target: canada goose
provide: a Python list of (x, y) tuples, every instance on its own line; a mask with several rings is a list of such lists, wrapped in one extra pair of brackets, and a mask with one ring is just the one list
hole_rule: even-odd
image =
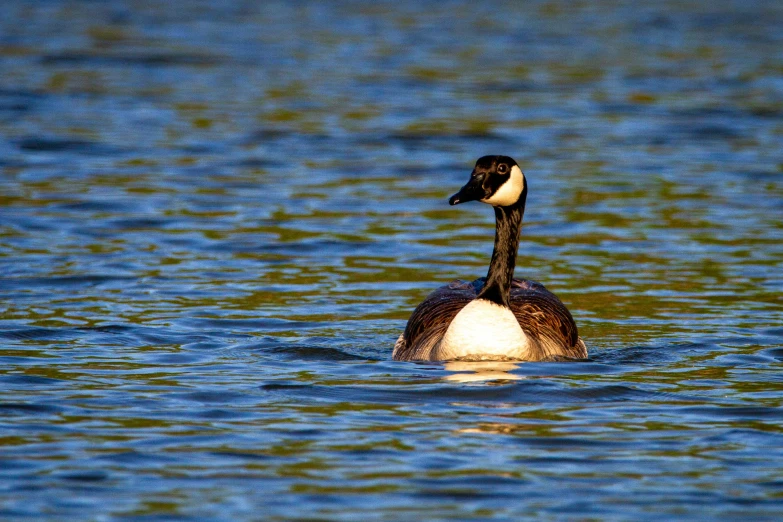
[(467, 184), (448, 200), (451, 205), (477, 200), (494, 206), (496, 220), (496, 231), (493, 251), (487, 277), (477, 279), (471, 283), (458, 280), (435, 290), (414, 310), (403, 333), (396, 342), (392, 359), (413, 361), (470, 360), (526, 360), (533, 361), (563, 358), (587, 358), (586, 345), (578, 335), (577, 327), (569, 311), (556, 296), (539, 283), (513, 277), (527, 192), (526, 179), (518, 164), (509, 156), (484, 156), (477, 161)]

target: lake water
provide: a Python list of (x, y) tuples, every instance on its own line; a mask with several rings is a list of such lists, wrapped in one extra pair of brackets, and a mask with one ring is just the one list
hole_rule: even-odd
[[(387, 2), (110, 2), (6, 1), (0, 7), (0, 518), (10, 520), (416, 520), (519, 519), (652, 520), (779, 519), (783, 514), (783, 23), (783, 2), (663, 2), (646, 6), (620, 2)], [(475, 159), (484, 154), (510, 154), (524, 167), (530, 188), (516, 275), (546, 283), (569, 307), (591, 352), (587, 362), (490, 365), (419, 364), (390, 361), (392, 347), (413, 308), (437, 285), (485, 275), (495, 229), (491, 209), (478, 203), (449, 208), (446, 199), (466, 181)]]

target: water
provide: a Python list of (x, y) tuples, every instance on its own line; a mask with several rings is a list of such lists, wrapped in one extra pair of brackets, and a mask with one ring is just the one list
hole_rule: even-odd
[[(783, 4), (776, 2), (670, 2), (653, 5), (449, 2), (422, 7), (416, 2), (350, 3), (66, 2), (2, 2), (0, 23), (0, 518), (41, 520), (476, 519), (778, 519), (783, 513), (783, 100)], [(466, 181), (474, 160), (484, 154), (510, 154), (522, 164), (531, 186), (516, 275), (542, 281), (569, 306), (590, 349), (590, 361), (476, 366), (391, 362), (392, 345), (414, 306), (440, 283), (484, 275), (492, 247), (493, 213), (481, 204), (448, 207), (446, 199)]]

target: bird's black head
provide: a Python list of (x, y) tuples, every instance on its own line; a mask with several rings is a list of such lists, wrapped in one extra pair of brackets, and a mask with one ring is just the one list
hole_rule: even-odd
[(511, 157), (499, 155), (482, 156), (478, 159), (467, 184), (448, 200), (453, 205), (470, 201), (480, 201), (495, 206), (509, 206), (513, 205), (522, 199), (525, 192), (526, 182), (524, 175), (517, 163)]

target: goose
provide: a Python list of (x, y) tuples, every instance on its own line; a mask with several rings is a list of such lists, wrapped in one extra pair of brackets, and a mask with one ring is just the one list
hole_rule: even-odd
[(500, 360), (534, 361), (566, 359), (582, 359), (587, 357), (587, 347), (579, 335), (574, 319), (564, 304), (540, 283), (529, 280), (513, 278), (521, 226), (528, 189), (525, 176), (516, 161), (505, 155), (490, 155), (478, 159), (467, 183), (449, 199), (449, 205), (455, 205), (471, 201), (479, 201), (493, 206), (496, 220), (494, 247), (487, 275), (472, 282), (457, 280), (435, 290), (414, 310), (394, 347), (392, 358), (399, 361)]

